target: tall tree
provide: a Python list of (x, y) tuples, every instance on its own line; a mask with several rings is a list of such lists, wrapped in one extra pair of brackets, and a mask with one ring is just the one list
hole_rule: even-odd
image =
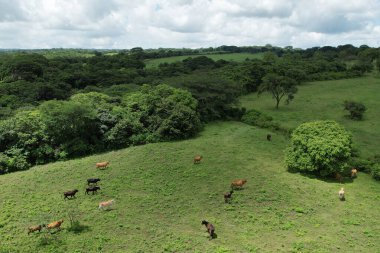
[(260, 86), (258, 92), (259, 95), (264, 92), (268, 92), (272, 94), (272, 96), (276, 101), (276, 109), (278, 109), (280, 101), (286, 96), (287, 97), (286, 102), (289, 103), (294, 97), (294, 95), (297, 91), (297, 86), (296, 88), (297, 81), (291, 78), (272, 73), (268, 73), (263, 79), (263, 83)]

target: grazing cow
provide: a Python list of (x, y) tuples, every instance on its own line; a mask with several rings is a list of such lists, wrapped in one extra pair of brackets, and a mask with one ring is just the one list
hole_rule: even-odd
[(338, 191), (339, 197), (339, 199), (342, 201), (346, 200), (345, 199), (345, 192), (343, 186), (339, 192)]
[(336, 173), (335, 175), (335, 179), (341, 183), (342, 183), (343, 179), (343, 177), (340, 173)]
[(98, 191), (96, 190), (100, 190), (100, 187), (98, 186), (90, 186), (92, 187), (87, 187), (86, 190), (86, 194), (89, 194), (89, 192), (93, 192), (93, 194), (96, 192)]
[(28, 236), (31, 232), (32, 233), (36, 231), (39, 231), (40, 232), (43, 227), (47, 227), (46, 226), (45, 224), (41, 224), (43, 225), (32, 226), (28, 228)]
[(212, 224), (205, 220), (203, 220), (201, 224), (206, 226), (207, 230), (207, 231), (210, 235), (210, 239), (213, 239), (215, 235), (215, 228)]
[(202, 160), (202, 156), (198, 155), (194, 157), (194, 164), (198, 163)]
[(111, 207), (114, 203), (115, 202), (112, 198), (112, 200), (110, 200), (102, 202), (99, 203), (99, 209), (105, 210), (104, 209), (104, 208), (109, 207)]
[(232, 181), (231, 186), (232, 189), (237, 187), (242, 188), (243, 186), (247, 181), (246, 179), (238, 179), (240, 180), (236, 180)]
[(59, 231), (61, 228), (60, 229), (61, 225), (64, 221), (63, 218), (62, 220), (56, 221), (49, 224), (47, 226), (48, 229), (52, 229), (57, 228)]
[(88, 185), (93, 184), (97, 184), (98, 181), (99, 183), (100, 179), (98, 178), (89, 178), (91, 179), (87, 179)]
[(76, 189), (71, 191), (65, 192), (64, 193), (64, 199), (68, 198), (69, 197), (71, 198), (76, 196), (74, 195), (79, 191)]
[(224, 197), (225, 203), (227, 203), (231, 200), (233, 191), (232, 189), (230, 192), (224, 193)]
[(351, 178), (356, 178), (357, 176), (357, 169), (356, 168), (352, 168), (351, 173)]
[(267, 134), (267, 140), (270, 141), (271, 141), (271, 137), (273, 137), (269, 134)]
[(107, 161), (104, 162), (96, 163), (96, 168), (106, 168), (109, 164), (109, 162)]

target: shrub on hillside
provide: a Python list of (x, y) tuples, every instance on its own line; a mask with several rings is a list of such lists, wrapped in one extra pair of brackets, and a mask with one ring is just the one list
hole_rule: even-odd
[(371, 169), (371, 174), (374, 179), (379, 180), (380, 180), (380, 164), (378, 163), (376, 163)]
[(270, 116), (266, 115), (263, 113), (256, 110), (248, 110), (242, 117), (241, 121), (247, 124), (256, 126), (264, 128), (269, 128), (274, 130), (278, 130), (279, 128), (279, 124), (275, 122), (273, 122), (273, 118)]
[(342, 172), (349, 167), (348, 163), (351, 156), (352, 137), (344, 128), (334, 121), (326, 120), (328, 121), (317, 121), (304, 123), (297, 127), (293, 132), (291, 136), (291, 146), (286, 151), (285, 161), (289, 170), (294, 171), (299, 171), (318, 172), (320, 175), (325, 176), (338, 172)]
[(364, 112), (365, 112), (367, 108), (366, 108), (364, 104), (358, 102), (350, 101), (345, 101), (344, 104), (344, 109), (348, 111), (351, 114), (347, 116), (354, 120), (362, 120)]

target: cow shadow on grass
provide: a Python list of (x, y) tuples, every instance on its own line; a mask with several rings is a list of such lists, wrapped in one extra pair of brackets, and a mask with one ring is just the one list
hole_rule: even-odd
[(85, 232), (90, 231), (90, 227), (86, 225), (82, 224), (78, 221), (73, 221), (72, 223), (71, 221), (70, 227), (66, 229), (70, 232), (74, 232), (73, 233), (77, 234)]

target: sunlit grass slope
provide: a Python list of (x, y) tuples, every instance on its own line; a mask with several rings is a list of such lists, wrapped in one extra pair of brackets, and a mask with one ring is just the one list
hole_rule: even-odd
[[(360, 149), (364, 156), (370, 156), (376, 154), (380, 154), (380, 136), (379, 132), (380, 120), (380, 79), (372, 76), (360, 78), (330, 81), (313, 82), (299, 87), (299, 90), (294, 99), (289, 105), (281, 104), (278, 110), (275, 109), (275, 102), (269, 94), (264, 94), (258, 98), (256, 93), (241, 98), (242, 106), (251, 109), (255, 109), (263, 112), (273, 117), (275, 121), (286, 127), (293, 128), (306, 121), (332, 119), (342, 124), (353, 133), (353, 139)], [(348, 112), (343, 110), (343, 102), (346, 100), (352, 100), (363, 103), (367, 108), (363, 121), (354, 121), (344, 117)]]
[[(219, 122), (207, 126), (197, 138), (185, 141), (144, 145), (70, 161), (35, 167), (28, 171), (0, 176), (0, 252), (183, 252), (371, 252), (379, 252), (380, 220), (380, 184), (363, 173), (353, 182), (344, 184), (347, 201), (341, 202), (338, 198), (338, 190), (343, 185), (289, 173), (284, 169), (283, 152), (288, 140), (272, 132), (272, 143), (266, 140), (267, 131), (236, 122)], [(27, 236), (27, 226), (51, 222), (61, 218), (65, 219), (62, 231), (50, 235), (46, 231)], [(230, 181), (237, 178), (246, 178), (248, 182), (243, 190), (235, 191), (231, 204), (225, 204), (222, 193), (229, 190)], [(101, 177), (101, 191), (96, 195), (85, 196), (86, 178)], [(68, 212), (75, 215), (83, 226), (83, 231), (75, 233), (69, 231)], [(217, 238), (211, 241), (201, 223), (204, 218), (215, 225)], [(98, 211), (97, 203), (112, 198), (117, 201), (112, 211)], [(62, 193), (78, 187), (77, 199), (64, 200)], [(112, 162), (109, 168), (102, 170), (95, 169), (95, 162), (106, 160)], [(196, 153), (204, 156), (201, 164), (193, 165), (193, 157)]]
[(154, 68), (159, 66), (159, 64), (164, 63), (171, 63), (184, 60), (185, 59), (190, 57), (207, 56), (207, 57), (212, 59), (215, 61), (222, 59), (228, 61), (242, 62), (243, 61), (248, 58), (249, 59), (261, 59), (263, 55), (263, 53), (257, 53), (253, 54), (249, 53), (229, 53), (227, 54), (213, 54), (197, 55), (193, 55), (179, 56), (160, 58), (156, 59), (148, 60), (145, 62), (146, 66), (146, 68)]

